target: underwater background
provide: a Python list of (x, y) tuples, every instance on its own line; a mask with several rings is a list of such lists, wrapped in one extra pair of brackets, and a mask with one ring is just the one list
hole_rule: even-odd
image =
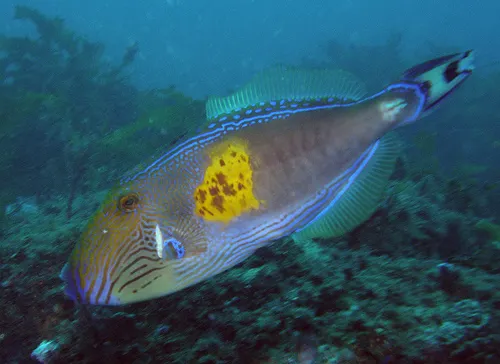
[[(500, 69), (497, 30), (500, 2), (469, 2), (420, 0), (411, 4), (401, 1), (373, 1), (223, 0), (88, 1), (2, 0), (0, 7), (0, 363), (493, 363), (500, 363), (500, 169)], [(193, 133), (204, 122), (206, 96), (229, 94), (258, 72), (276, 64), (349, 70), (365, 82), (370, 93), (379, 90), (417, 62), (468, 49), (477, 50), (477, 70), (440, 110), (413, 125), (398, 131), (406, 143), (382, 202), (370, 219), (343, 238), (313, 241), (299, 245), (286, 238), (262, 249), (242, 264), (209, 280), (160, 299), (122, 307), (81, 307), (64, 297), (59, 273), (83, 228), (111, 186), (127, 171)]]

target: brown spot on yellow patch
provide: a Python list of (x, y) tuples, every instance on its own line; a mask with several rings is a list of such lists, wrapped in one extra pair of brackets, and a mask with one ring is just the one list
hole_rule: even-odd
[(205, 190), (201, 189), (200, 189), (198, 195), (194, 198), (202, 204), (205, 203), (207, 195), (207, 192)]
[(221, 160), (219, 162), (221, 167), (225, 166), (225, 163), (223, 159), (219, 159)]
[(224, 197), (220, 195), (216, 195), (218, 196), (214, 196), (214, 197), (211, 204), (220, 212), (224, 212)]
[(227, 185), (227, 181), (226, 176), (222, 173), (217, 173), (216, 175), (217, 183), (222, 186)]
[(223, 187), (222, 192), (227, 196), (234, 196), (236, 194), (236, 190), (234, 189), (232, 183), (231, 185), (225, 184)]

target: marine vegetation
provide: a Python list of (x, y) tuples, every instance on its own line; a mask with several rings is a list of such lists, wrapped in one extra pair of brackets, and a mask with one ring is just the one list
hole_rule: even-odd
[[(441, 109), (417, 123), (398, 130), (403, 142), (381, 200), (358, 227), (342, 236), (307, 239), (283, 238), (256, 251), (251, 257), (226, 272), (165, 297), (125, 306), (85, 306), (65, 297), (59, 276), (61, 268), (90, 221), (100, 221), (95, 211), (117, 191), (113, 181), (131, 179), (192, 136), (211, 129), (205, 120), (205, 100), (194, 100), (167, 86), (161, 90), (138, 90), (127, 76), (138, 46), (134, 44), (116, 65), (103, 60), (105, 49), (69, 30), (61, 19), (52, 19), (31, 8), (18, 6), (15, 17), (36, 27), (35, 37), (1, 37), (0, 68), (0, 137), (0, 231), (0, 357), (4, 363), (205, 363), (277, 364), (286, 363), (500, 363), (500, 268), (497, 239), (500, 201), (497, 136), (500, 72), (492, 69), (486, 74), (479, 69)], [(370, 88), (383, 87), (405, 69), (427, 57), (447, 54), (451, 50), (432, 46), (421, 59), (403, 59), (396, 48), (404, 39), (395, 37), (379, 47), (345, 46), (333, 39), (324, 53), (339, 57), (323, 67), (343, 68), (362, 79)], [(187, 253), (157, 224), (152, 225), (155, 246), (152, 253), (162, 259), (177, 259)], [(245, 169), (244, 142), (212, 151)], [(134, 195), (120, 195), (118, 206), (127, 210), (136, 204)], [(369, 73), (364, 65), (368, 53), (374, 69), (388, 71), (386, 81), (381, 72)], [(263, 204), (257, 197), (247, 207)], [(488, 169), (471, 168), (471, 164), (486, 165)], [(197, 190), (200, 197), (209, 180)], [(450, 148), (443, 138), (454, 138)]]
[[(37, 31), (37, 37), (0, 37), (0, 116), (0, 136), (2, 143), (0, 174), (6, 176), (16, 176), (16, 181), (6, 177), (0, 181), (1, 202), (14, 202), (7, 196), (23, 196), (34, 193), (40, 199), (47, 199), (56, 194), (64, 194), (68, 197), (67, 214), (69, 218), (72, 213), (72, 202), (78, 190), (101, 188), (118, 176), (127, 168), (121, 163), (126, 156), (137, 163), (153, 150), (176, 138), (179, 133), (179, 128), (202, 114), (203, 106), (177, 92), (173, 88), (140, 92), (127, 81), (126, 67), (133, 61), (130, 51), (125, 52), (123, 62), (116, 66), (102, 60), (104, 49), (101, 44), (92, 42), (67, 29), (62, 19), (49, 19), (35, 9), (19, 5), (15, 12), (16, 19), (31, 23)], [(167, 117), (174, 126), (166, 135), (161, 130)], [(95, 168), (89, 169), (90, 165), (104, 167), (99, 176), (95, 175)], [(124, 155), (124, 146), (128, 146), (129, 153)]]

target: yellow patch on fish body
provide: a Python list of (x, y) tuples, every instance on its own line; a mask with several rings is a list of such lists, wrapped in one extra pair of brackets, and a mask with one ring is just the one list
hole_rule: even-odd
[(196, 188), (194, 193), (195, 205), (195, 213), (199, 216), (208, 221), (227, 223), (242, 214), (259, 208), (261, 203), (254, 195), (253, 169), (247, 143), (241, 140), (236, 139), (231, 141), (220, 144), (213, 148), (209, 154), (210, 162), (205, 171), (202, 183)]

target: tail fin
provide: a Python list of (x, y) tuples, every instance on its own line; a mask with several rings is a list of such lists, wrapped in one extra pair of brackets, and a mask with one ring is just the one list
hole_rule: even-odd
[(407, 70), (400, 79), (404, 82), (410, 82), (419, 84), (422, 90), (427, 94), (420, 118), (433, 110), (459, 86), (465, 81), (472, 72), (474, 68), (474, 52), (470, 50), (463, 52), (454, 54), (434, 59), (418, 65)]

